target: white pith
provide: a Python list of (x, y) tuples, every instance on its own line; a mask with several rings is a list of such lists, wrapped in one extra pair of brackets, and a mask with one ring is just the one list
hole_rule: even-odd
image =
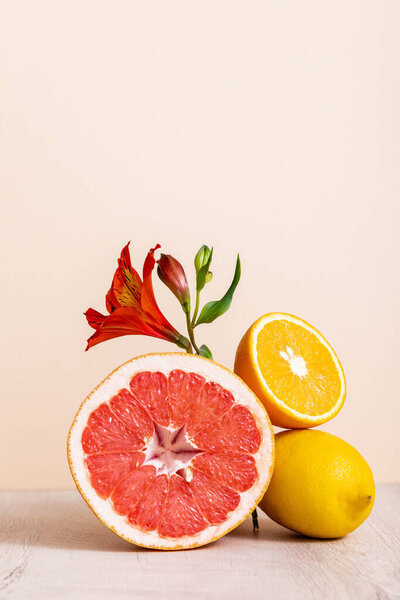
[[(92, 509), (103, 522), (122, 537), (131, 542), (143, 546), (162, 549), (185, 548), (202, 545), (223, 535), (242, 521), (251, 511), (261, 498), (270, 478), (274, 452), (273, 434), (266, 411), (252, 391), (247, 387), (241, 379), (228, 370), (213, 362), (193, 355), (177, 353), (145, 355), (134, 359), (120, 366), (103, 381), (86, 399), (81, 406), (72, 425), (68, 440), (68, 451), (71, 471), (80, 491)], [(241, 498), (238, 506), (223, 523), (209, 526), (197, 535), (178, 538), (168, 538), (160, 536), (157, 531), (145, 532), (129, 523), (125, 517), (116, 514), (109, 500), (101, 499), (91, 486), (85, 464), (81, 438), (91, 412), (99, 405), (110, 400), (120, 389), (129, 388), (130, 379), (137, 373), (143, 371), (159, 371), (167, 376), (174, 369), (197, 373), (207, 380), (216, 382), (232, 393), (237, 403), (249, 408), (261, 434), (261, 443), (257, 453), (253, 454), (258, 472), (258, 477), (252, 488), (240, 494)], [(178, 437), (178, 452), (174, 451), (173, 434), (171, 430), (171, 438), (162, 440), (155, 440), (147, 446), (146, 461), (169, 473), (181, 470), (185, 480), (190, 481), (192, 474), (190, 463), (193, 457), (185, 454), (196, 450), (187, 438), (183, 429)], [(168, 438), (168, 429), (160, 428), (161, 433)]]
[[(154, 422), (155, 430), (153, 437), (147, 445), (146, 450), (146, 456), (143, 465), (154, 465), (157, 470), (157, 474), (164, 474), (171, 475), (180, 471), (186, 471), (193, 459), (201, 452), (196, 447), (188, 438), (185, 431), (185, 427), (181, 427), (177, 429), (164, 428)], [(181, 472), (182, 476), (187, 480), (187, 472)]]
[(286, 351), (280, 351), (280, 356), (288, 362), (291, 369), (294, 374), (300, 377), (303, 377), (307, 375), (307, 367), (303, 357), (294, 354), (293, 349), (286, 345)]
[[(277, 405), (281, 406), (285, 411), (289, 411), (292, 415), (299, 418), (303, 421), (307, 420), (310, 423), (319, 423), (329, 420), (330, 416), (336, 412), (337, 405), (342, 402), (346, 391), (346, 384), (343, 369), (332, 347), (320, 333), (306, 322), (292, 315), (284, 313), (270, 313), (260, 318), (255, 324), (250, 341), (255, 367), (260, 378)], [(336, 365), (341, 384), (341, 394), (336, 403), (331, 410), (321, 415), (311, 416), (313, 415), (306, 415), (288, 406), (273, 393), (264, 377), (257, 360), (257, 341), (259, 333), (264, 327), (268, 323), (276, 320), (285, 320), (297, 324), (316, 336), (319, 341), (330, 351), (331, 357)], [(288, 353), (289, 362), (291, 357)], [(300, 367), (297, 363), (296, 368)], [(280, 353), (282, 357), (282, 350)]]

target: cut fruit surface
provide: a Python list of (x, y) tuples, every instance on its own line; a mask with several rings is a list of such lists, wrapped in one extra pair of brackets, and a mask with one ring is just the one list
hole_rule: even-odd
[(242, 522), (252, 511), (265, 492), (271, 477), (274, 459), (274, 436), (267, 413), (253, 392), (234, 373), (206, 358), (180, 353), (142, 355), (118, 367), (83, 402), (72, 424), (68, 439), (68, 460), (74, 480), (83, 497), (102, 522), (123, 538), (138, 545), (162, 549), (184, 549), (202, 545), (219, 538)]
[(282, 313), (271, 313), (263, 316), (250, 327), (239, 344), (235, 360), (235, 371), (251, 388), (264, 403), (273, 424), (285, 428), (297, 428), (312, 427), (325, 422), (334, 417), (342, 407), (345, 399), (346, 387), (343, 369), (332, 347), (318, 331), (300, 318)]

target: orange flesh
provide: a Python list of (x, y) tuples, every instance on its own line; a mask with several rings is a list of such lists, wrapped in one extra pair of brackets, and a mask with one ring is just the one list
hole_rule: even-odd
[(236, 404), (232, 394), (219, 385), (196, 374), (175, 370), (168, 377), (158, 372), (140, 372), (131, 379), (130, 388), (121, 390), (107, 403), (103, 403), (92, 412), (82, 435), (82, 445), (85, 455), (85, 463), (91, 484), (99, 496), (109, 500), (117, 513), (125, 516), (132, 525), (144, 531), (157, 531), (160, 536), (173, 538), (195, 535), (209, 526), (222, 523), (240, 503), (240, 493), (251, 488), (258, 476), (253, 455), (261, 444), (261, 435), (250, 412), (246, 407)]
[[(292, 409), (304, 414), (315, 416), (327, 413), (337, 404), (341, 391), (341, 383), (336, 365), (328, 349), (319, 340), (316, 335), (304, 328), (288, 320), (281, 319), (266, 323), (258, 335), (256, 347), (258, 363), (263, 376), (269, 388), (278, 399), (284, 399), (285, 404)], [(292, 360), (297, 358), (297, 366), (300, 374), (295, 374), (296, 366)], [(304, 374), (304, 365), (307, 370)]]

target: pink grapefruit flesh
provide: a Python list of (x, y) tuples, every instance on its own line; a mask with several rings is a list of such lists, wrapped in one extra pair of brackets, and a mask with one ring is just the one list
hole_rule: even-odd
[(203, 545), (220, 537), (235, 527), (251, 513), (266, 490), (272, 473), (274, 453), (273, 432), (266, 411), (253, 393), (235, 374), (211, 361), (189, 354), (169, 353), (147, 355), (133, 359), (115, 370), (84, 401), (73, 422), (68, 439), (68, 455), (71, 471), (79, 491), (97, 516), (118, 535), (137, 545), (162, 549), (181, 549)]

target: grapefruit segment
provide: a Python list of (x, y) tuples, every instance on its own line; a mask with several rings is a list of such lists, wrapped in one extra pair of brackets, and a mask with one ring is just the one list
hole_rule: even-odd
[(138, 452), (132, 453), (112, 453), (88, 455), (86, 459), (86, 464), (90, 477), (91, 484), (99, 495), (103, 498), (108, 498), (115, 487), (128, 473), (138, 468), (143, 462), (146, 454)]
[(140, 356), (119, 367), (84, 401), (73, 422), (68, 439), (68, 455), (71, 471), (80, 492), (98, 517), (117, 534), (133, 543), (151, 548), (168, 549), (189, 548), (203, 545), (220, 537), (235, 527), (250, 514), (264, 493), (271, 477), (274, 457), (274, 445), (272, 428), (265, 410), (257, 398), (236, 375), (210, 360), (182, 353)]
[(128, 429), (138, 435), (141, 439), (146, 440), (151, 439), (154, 431), (154, 427), (152, 419), (146, 410), (142, 408), (140, 404), (136, 401), (134, 397), (127, 389), (123, 389), (110, 400), (110, 406), (112, 411), (124, 424)]
[(219, 483), (215, 480), (210, 478), (200, 471), (194, 470), (192, 479), (189, 484), (197, 504), (203, 515), (210, 524), (217, 524), (223, 522), (227, 517), (229, 513), (237, 507), (240, 501), (240, 495), (233, 490)]
[(82, 445), (86, 454), (102, 453), (107, 452), (126, 452), (138, 450), (142, 448), (144, 444), (143, 439), (134, 433), (128, 430), (122, 422), (116, 417), (107, 404), (103, 403), (95, 410), (90, 415), (87, 426), (84, 431), (82, 437)]
[(195, 469), (204, 473), (213, 479), (217, 480), (236, 491), (243, 492), (251, 488), (257, 478), (257, 471), (254, 458), (249, 454), (229, 452), (214, 452), (210, 453), (206, 452), (199, 455), (194, 458), (192, 465)]
[(164, 504), (168, 489), (168, 480), (167, 475), (161, 474), (156, 477), (144, 491), (141, 498), (132, 511), (130, 511), (128, 518), (130, 522), (136, 525), (141, 529), (145, 531), (152, 531), (156, 529), (161, 516), (162, 509)]
[(178, 369), (173, 371), (169, 374), (168, 381), (168, 395), (170, 408), (171, 424), (173, 428), (178, 428), (182, 426), (186, 423), (191, 412), (192, 406), (200, 396), (206, 382), (205, 378), (195, 373), (187, 373)]
[(111, 494), (111, 501), (116, 512), (122, 515), (126, 515), (134, 510), (134, 509), (141, 498), (144, 492), (155, 478), (157, 472), (155, 466), (147, 465), (137, 469), (133, 472), (129, 473), (126, 477), (121, 479), (120, 483), (115, 487)]
[(206, 528), (207, 524), (199, 508), (187, 483), (181, 476), (175, 474), (170, 477), (168, 495), (164, 507), (162, 516), (159, 524), (158, 531), (161, 536), (176, 538), (195, 535)]
[(205, 426), (210, 426), (210, 424), (229, 410), (234, 405), (234, 399), (232, 394), (215, 382), (207, 382), (202, 389), (200, 394), (196, 395), (193, 399), (186, 426), (188, 434), (192, 436)]
[(134, 376), (130, 382), (130, 387), (134, 396), (147, 411), (150, 416), (154, 421), (163, 426), (168, 426), (170, 422), (170, 415), (167, 390), (167, 379), (163, 373), (159, 372), (141, 372)]
[(196, 445), (200, 448), (206, 450), (225, 450), (237, 452), (253, 453), (257, 451), (261, 442), (261, 435), (249, 410), (243, 406), (235, 405), (232, 409), (225, 414), (219, 419), (213, 422), (211, 428), (207, 427), (198, 432), (193, 438)]

